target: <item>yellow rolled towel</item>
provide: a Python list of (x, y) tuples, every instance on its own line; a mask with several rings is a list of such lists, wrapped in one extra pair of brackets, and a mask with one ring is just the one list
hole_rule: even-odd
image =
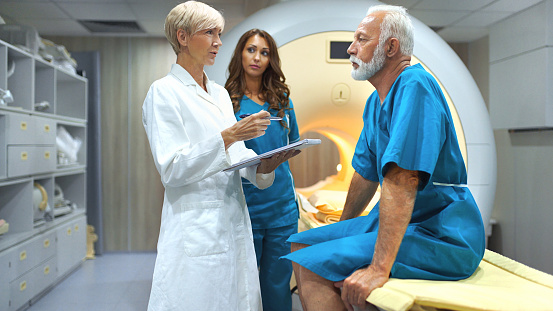
[[(342, 214), (347, 195), (346, 191), (320, 190), (313, 193), (308, 200), (318, 211), (318, 212), (314, 214), (315, 218), (320, 222), (328, 224), (338, 222)], [(380, 196), (378, 191), (366, 210), (362, 212), (361, 216), (367, 215), (374, 205), (378, 200)]]

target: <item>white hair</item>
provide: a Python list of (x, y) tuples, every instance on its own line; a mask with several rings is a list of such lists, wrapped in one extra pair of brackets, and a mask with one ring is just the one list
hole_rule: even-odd
[(391, 37), (397, 38), (400, 44), (400, 52), (404, 55), (412, 56), (414, 45), (414, 28), (412, 22), (407, 13), (407, 11), (403, 6), (385, 5), (378, 5), (368, 8), (367, 15), (377, 12), (387, 12), (380, 26), (380, 31), (379, 44), (383, 43)]

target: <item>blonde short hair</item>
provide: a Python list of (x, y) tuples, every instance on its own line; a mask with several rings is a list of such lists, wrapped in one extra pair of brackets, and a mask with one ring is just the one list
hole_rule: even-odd
[(187, 36), (192, 36), (197, 32), (204, 29), (217, 28), (224, 29), (224, 19), (220, 12), (208, 5), (201, 2), (193, 1), (187, 1), (176, 6), (170, 11), (165, 20), (165, 24), (164, 28), (166, 37), (170, 43), (177, 56), (180, 51), (180, 45), (177, 38), (177, 32), (179, 29), (183, 29)]

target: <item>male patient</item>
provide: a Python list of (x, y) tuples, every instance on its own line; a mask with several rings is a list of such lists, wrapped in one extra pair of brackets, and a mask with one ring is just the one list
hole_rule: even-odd
[[(485, 246), (485, 233), (480, 213), (471, 193), (466, 186), (467, 176), (449, 108), (437, 82), (420, 64), (411, 66), (410, 62), (414, 44), (412, 23), (403, 7), (382, 5), (371, 7), (355, 32), (354, 40), (348, 49), (353, 68), (352, 77), (356, 80), (367, 80), (377, 89), (367, 101), (363, 116), (364, 126), (357, 144), (352, 163), (355, 172), (351, 182), (342, 216), (338, 223), (298, 233), (290, 238), (293, 252), (284, 258), (292, 260), (300, 297), (304, 310), (353, 310), (353, 305), (365, 309), (367, 297), (373, 290), (384, 285), (390, 277), (438, 280), (456, 280), (466, 278), (474, 272), (483, 257)], [(380, 183), (381, 199), (368, 216), (358, 217), (372, 198)]]

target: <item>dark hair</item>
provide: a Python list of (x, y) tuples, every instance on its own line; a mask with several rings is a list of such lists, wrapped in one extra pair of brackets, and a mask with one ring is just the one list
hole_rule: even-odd
[[(258, 35), (266, 40), (269, 47), (269, 65), (262, 76), (262, 89), (260, 93), (261, 98), (269, 103), (269, 110), (276, 110), (279, 117), (284, 117), (285, 110), (292, 110), (289, 106), (289, 97), (290, 91), (288, 87), (285, 83), (285, 78), (280, 66), (280, 60), (276, 43), (272, 36), (265, 31), (258, 29), (251, 29), (242, 35), (237, 44), (230, 62), (228, 69), (229, 73), (229, 77), (225, 83), (225, 87), (229, 93), (235, 113), (240, 109), (240, 102), (246, 90), (246, 84), (244, 70), (242, 64), (242, 53), (249, 38), (253, 36)], [(284, 127), (288, 128), (283, 118), (281, 123)]]

